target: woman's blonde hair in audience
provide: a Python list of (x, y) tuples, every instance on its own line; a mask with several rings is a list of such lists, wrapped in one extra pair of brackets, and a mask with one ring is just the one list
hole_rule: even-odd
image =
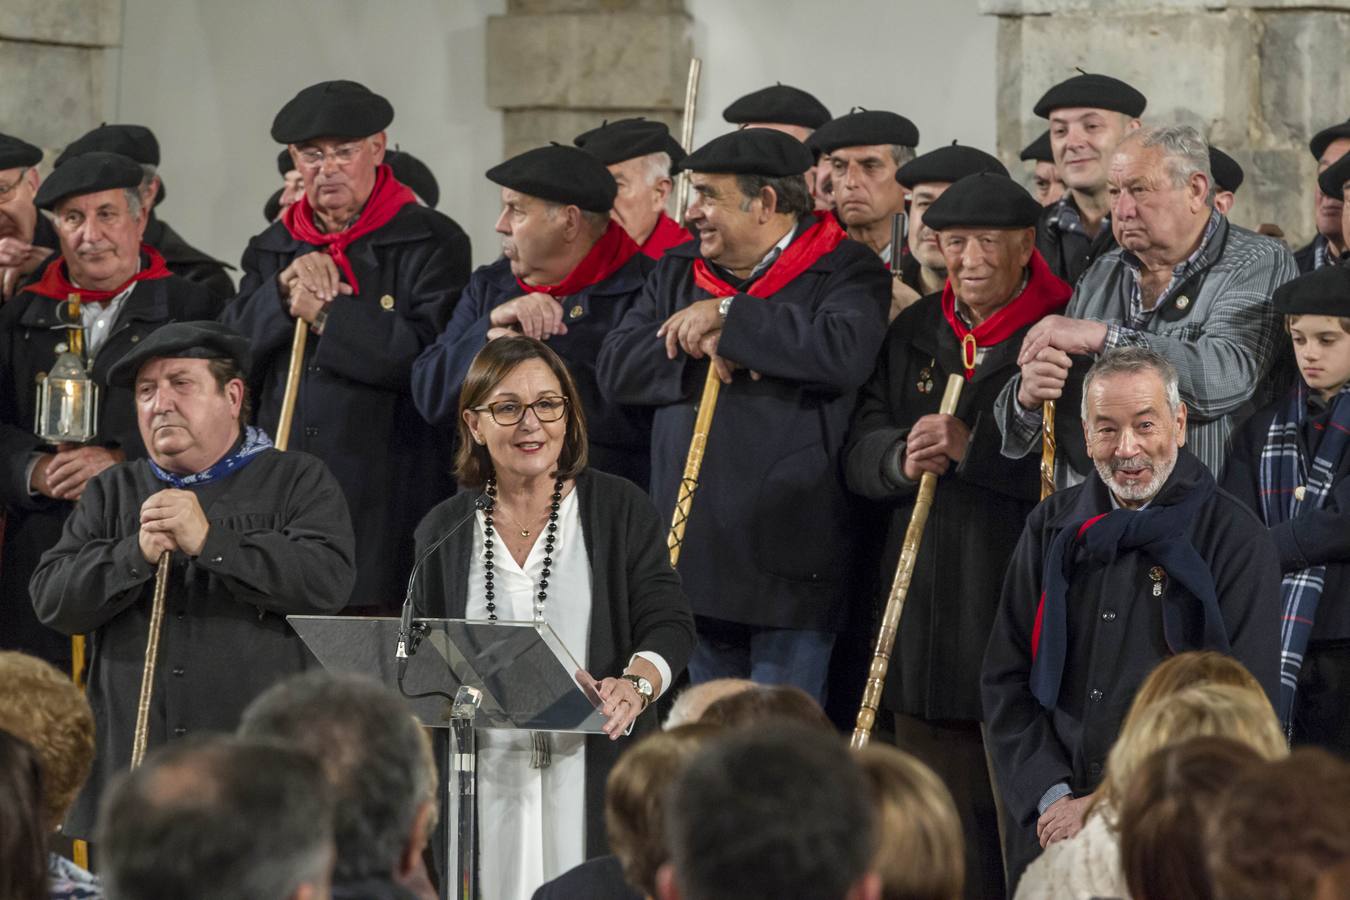
[(938, 776), (916, 758), (889, 745), (874, 743), (856, 751), (856, 758), (874, 792), (879, 812), (879, 848), (873, 865), (881, 880), (883, 900), (959, 900), (963, 895), (964, 873), (964, 851), (960, 820), (950, 794)]

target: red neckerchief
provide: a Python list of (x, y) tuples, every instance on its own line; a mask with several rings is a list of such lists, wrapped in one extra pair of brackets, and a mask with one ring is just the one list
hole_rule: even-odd
[(172, 275), (161, 254), (148, 244), (141, 244), (140, 252), (148, 257), (148, 264), (117, 288), (104, 291), (79, 288), (70, 282), (66, 273), (64, 259), (58, 256), (48, 264), (39, 280), (24, 289), (30, 292), (64, 302), (74, 293), (81, 303), (104, 302), (120, 294), (135, 282), (159, 279)]
[(763, 299), (772, 295), (795, 279), (822, 257), (836, 248), (846, 237), (844, 230), (839, 226), (830, 212), (813, 212), (816, 221), (784, 250), (766, 272), (744, 291), (738, 290), (714, 274), (703, 257), (695, 258), (693, 270), (695, 284), (715, 297), (725, 297), (743, 293)]
[(283, 213), (281, 220), (292, 237), (299, 241), (324, 248), (330, 254), (355, 294), (359, 292), (359, 287), (346, 254), (346, 248), (354, 242), (386, 225), (405, 205), (417, 202), (413, 191), (395, 179), (388, 165), (379, 165), (373, 192), (355, 222), (340, 232), (328, 233), (320, 231), (313, 221), (314, 213), (308, 199), (304, 194)]
[(621, 226), (610, 219), (606, 230), (583, 258), (561, 282), (551, 285), (529, 285), (517, 278), (518, 286), (527, 293), (540, 292), (556, 298), (573, 295), (610, 277), (640, 251), (638, 246)]
[(941, 300), (942, 312), (961, 345), (962, 362), (967, 380), (973, 376), (979, 348), (995, 345), (1010, 337), (1020, 329), (1064, 308), (1072, 292), (1072, 288), (1052, 273), (1038, 250), (1034, 250), (1029, 265), (1030, 273), (1026, 287), (1019, 295), (971, 331), (956, 314), (954, 293), (949, 278), (945, 284)]
[(655, 228), (641, 246), (641, 253), (653, 259), (659, 259), (668, 249), (682, 244), (692, 239), (690, 232), (681, 226), (663, 212), (659, 216)]

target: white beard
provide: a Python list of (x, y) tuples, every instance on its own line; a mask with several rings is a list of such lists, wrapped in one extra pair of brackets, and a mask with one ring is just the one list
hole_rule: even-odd
[(1117, 462), (1113, 460), (1095, 461), (1097, 472), (1110, 491), (1121, 501), (1144, 502), (1152, 499), (1170, 476), (1175, 466), (1179, 454), (1174, 453), (1170, 458), (1152, 464), (1153, 476), (1146, 481), (1123, 486), (1115, 482), (1112, 476), (1116, 467), (1124, 467), (1122, 463), (1133, 462), (1133, 458)]

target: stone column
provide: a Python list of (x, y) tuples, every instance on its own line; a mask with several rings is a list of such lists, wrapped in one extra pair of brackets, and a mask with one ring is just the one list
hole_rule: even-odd
[(1317, 165), (1306, 146), (1313, 133), (1350, 115), (1350, 72), (1345, 65), (1350, 39), (1350, 0), (991, 0), (981, 0), (981, 12), (999, 17), (997, 151), (1011, 170), (1021, 171), (1016, 152), (1047, 126), (1031, 110), (1046, 88), (1075, 74), (1074, 67), (1123, 78), (1148, 96), (1145, 123), (1192, 125), (1241, 164), (1246, 175), (1231, 217), (1249, 228), (1266, 221), (1280, 225), (1295, 248), (1313, 238), (1312, 200)]
[(549, 142), (569, 143), (576, 134), (610, 120), (640, 115), (667, 122), (678, 137), (688, 66), (692, 53), (691, 20), (680, 0), (508, 0), (506, 15), (489, 17), (487, 32), (487, 104), (503, 111), (503, 158)]
[(43, 167), (48, 170), (55, 155), (71, 139), (101, 123), (108, 107), (110, 49), (121, 44), (122, 0), (3, 0), (0, 4), (0, 86), (0, 130), (42, 147), (47, 153)]

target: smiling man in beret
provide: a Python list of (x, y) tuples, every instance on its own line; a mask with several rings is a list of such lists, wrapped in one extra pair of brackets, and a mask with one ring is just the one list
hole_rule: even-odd
[(266, 433), (246, 423), (249, 399), (243, 373), (248, 367), (249, 341), (213, 320), (165, 324), (120, 359), (109, 375), (111, 385), (134, 395), (138, 428), (149, 457), (110, 468), (91, 481), (53, 548), (46, 552), (31, 582), (35, 608), (43, 622), (65, 634), (93, 633), (88, 694), (95, 713), (98, 742), (95, 768), (69, 817), (67, 834), (89, 836), (99, 796), (113, 774), (126, 769), (130, 756), (158, 560), (167, 552), (171, 561), (149, 730), (150, 748), (190, 733), (233, 730), (246, 706), (275, 681), (312, 664), (312, 658), (284, 619), (287, 614), (331, 614), (344, 606), (353, 582), (353, 540), (346, 503), (328, 468), (309, 454), (277, 452)]
[(37, 168), (44, 155), (39, 148), (16, 137), (0, 134), (0, 301), (8, 300), (26, 277), (36, 270), (58, 247), (57, 235), (49, 220), (39, 214), (34, 202), (40, 181)]
[(352, 81), (329, 81), (304, 88), (277, 113), (271, 132), (274, 140), (286, 144), (304, 183), (304, 196), (287, 209), (280, 220), (251, 240), (244, 254), (240, 293), (220, 317), (251, 340), (254, 354), (248, 381), (258, 397), (255, 423), (272, 432), (278, 423), (297, 318), (309, 326), (289, 447), (313, 453), (327, 463), (346, 495), (356, 527), (358, 576), (353, 607), (395, 612), (412, 564), (412, 532), (425, 513), (454, 489), (447, 467), (450, 433), (427, 425), (413, 403), (410, 387), (412, 364), (444, 326), (470, 272), (469, 239), (448, 217), (419, 204), (414, 192), (396, 180), (385, 161), (386, 130), (395, 114), (388, 100)]
[(1327, 265), (1334, 265), (1347, 250), (1347, 241), (1342, 225), (1343, 207), (1342, 194), (1338, 192), (1328, 193), (1321, 188), (1320, 175), (1335, 163), (1350, 154), (1350, 118), (1344, 122), (1331, 125), (1318, 132), (1309, 143), (1309, 148), (1317, 164), (1319, 176), (1318, 186), (1314, 190), (1314, 209), (1317, 234), (1311, 242), (1298, 250), (1295, 256), (1300, 272), (1307, 273)]
[(1032, 196), (1043, 206), (1050, 206), (1059, 200), (1065, 192), (1065, 187), (1055, 166), (1049, 130), (1047, 130), (1021, 150), (1019, 160), (1035, 164), (1032, 174), (1033, 184)]
[(1116, 247), (1116, 241), (1111, 228), (1107, 172), (1114, 148), (1126, 134), (1138, 127), (1147, 101), (1143, 94), (1125, 82), (1107, 75), (1082, 73), (1050, 88), (1035, 105), (1035, 114), (1050, 121), (1049, 133), (1055, 166), (1068, 191), (1059, 202), (1046, 208), (1038, 226), (1038, 247), (1054, 274), (1073, 285), (1093, 261)]
[(424, 417), (433, 424), (453, 426), (457, 418), (460, 387), (472, 361), (487, 341), (513, 333), (545, 340), (563, 358), (576, 380), (587, 420), (591, 466), (646, 486), (649, 481), (651, 410), (609, 402), (601, 396), (596, 380), (596, 362), (602, 341), (633, 305), (653, 264), (610, 212), (616, 195), (616, 181), (602, 161), (584, 150), (555, 144), (527, 151), (489, 170), (485, 177), (501, 187), (502, 210), (495, 226), (502, 238), (503, 256), (474, 272), (444, 331), (413, 365), (412, 393)]
[(711, 140), (680, 165), (690, 173), (692, 196), (686, 217), (699, 240), (667, 250), (637, 302), (603, 344), (598, 369), (601, 388), (612, 402), (655, 407), (651, 491), (659, 508), (672, 515), (708, 366), (723, 383), (678, 564), (694, 612), (700, 639), (689, 668), (695, 683), (723, 677), (750, 677), (762, 683), (791, 683), (822, 699), (832, 646), (856, 591), (854, 511), (839, 473), (842, 442), (856, 391), (869, 374), (885, 329), (889, 293), (886, 271), (874, 252), (847, 238), (830, 213), (814, 213), (804, 174), (813, 164), (812, 154), (802, 143), (779, 131), (751, 127)]
[(594, 156), (607, 166), (618, 187), (611, 215), (639, 245), (644, 255), (658, 260), (668, 248), (689, 241), (691, 234), (664, 212), (672, 189), (672, 166), (680, 162), (686, 155), (663, 123), (634, 118), (605, 123), (574, 138), (574, 143)]
[[(64, 164), (40, 185), (35, 205), (52, 216), (61, 249), (0, 311), (0, 451), (5, 477), (0, 478), (0, 493), (7, 515), (0, 580), (0, 647), (20, 649), (66, 667), (70, 659), (70, 642), (36, 622), (29, 597), (27, 582), (41, 554), (58, 541), (62, 525), (91, 478), (118, 461), (144, 456), (130, 391), (109, 385), (108, 374), (113, 365), (159, 325), (178, 319), (212, 317), (220, 308), (203, 287), (171, 274), (161, 256), (142, 240), (149, 212), (138, 191), (143, 170), (134, 161), (113, 153), (89, 153)], [(40, 379), (51, 371), (61, 353), (73, 345), (71, 329), (83, 331), (81, 362), (101, 391), (93, 437), (84, 444), (51, 443), (34, 432)], [(70, 296), (78, 295), (75, 311), (70, 308)]]
[[(1026, 518), (1040, 497), (1037, 459), (1006, 460), (992, 413), (1000, 389), (1018, 371), (1017, 356), (1023, 336), (1043, 317), (1063, 310), (1070, 287), (1051, 273), (1035, 247), (1035, 227), (1042, 209), (1027, 192), (1004, 174), (973, 174), (952, 183), (926, 211), (925, 224), (935, 231), (950, 275), (943, 288), (911, 305), (888, 331), (875, 371), (859, 393), (844, 462), (850, 489), (891, 509), (881, 583), (889, 586), (923, 473), (941, 476), (905, 607), (882, 704), (898, 746), (920, 758), (946, 781), (961, 816), (966, 842), (966, 897), (1001, 898), (1004, 887), (994, 796), (988, 778), (980, 722), (979, 673), (1005, 570)], [(955, 372), (967, 380), (955, 416), (937, 412), (947, 378)]]
[(139, 190), (144, 204), (150, 211), (143, 240), (162, 255), (169, 270), (187, 280), (203, 284), (215, 299), (222, 302), (235, 294), (235, 286), (227, 271), (234, 267), (213, 258), (189, 244), (172, 228), (155, 214), (155, 208), (164, 200), (165, 190), (158, 170), (161, 158), (158, 140), (149, 128), (139, 125), (105, 123), (71, 142), (56, 159), (54, 166), (58, 169), (71, 159), (89, 152), (112, 152), (128, 157), (142, 166), (143, 175)]

